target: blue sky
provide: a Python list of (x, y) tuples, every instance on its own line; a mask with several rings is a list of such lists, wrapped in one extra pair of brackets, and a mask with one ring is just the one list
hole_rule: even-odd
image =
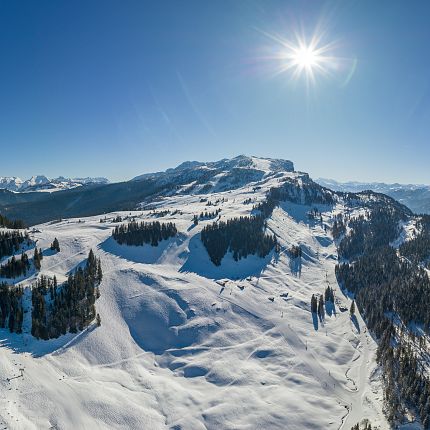
[[(28, 176), (41, 173), (51, 176), (106, 176), (113, 180), (127, 179), (145, 172), (165, 169), (186, 160), (212, 160), (244, 154), (292, 159), (300, 170), (307, 171), (313, 176), (348, 180), (429, 183), (430, 137), (430, 1), (257, 1), (253, 0), (181, 1), (110, 1), (12, 1), (0, 0), (0, 175)], [(328, 76), (317, 75), (316, 83), (307, 89), (304, 77), (293, 79), (291, 71), (274, 76), (278, 65), (269, 55), (280, 50), (280, 45), (264, 34), (274, 34), (292, 41), (297, 30), (308, 38), (318, 29), (324, 29), (324, 43), (334, 43), (331, 52), (343, 65)]]

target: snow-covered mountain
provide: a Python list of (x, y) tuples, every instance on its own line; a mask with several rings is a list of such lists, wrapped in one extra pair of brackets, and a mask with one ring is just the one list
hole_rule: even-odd
[(320, 184), (333, 190), (347, 192), (358, 192), (367, 190), (371, 190), (388, 195), (394, 198), (408, 207), (416, 213), (425, 213), (430, 214), (430, 186), (421, 184), (390, 184), (375, 182), (371, 183), (361, 182), (340, 182), (330, 179), (319, 178), (315, 181)]
[(294, 172), (294, 163), (288, 160), (282, 160), (241, 155), (231, 159), (225, 159), (214, 162), (208, 162), (188, 161), (181, 164), (175, 168), (168, 169), (164, 172), (150, 173), (141, 175), (134, 178), (133, 181), (146, 180), (155, 180), (158, 184), (175, 183), (182, 186), (187, 186), (187, 192), (202, 192), (206, 193), (215, 191), (219, 191), (238, 188), (248, 183), (257, 181), (280, 172)]
[(0, 177), (0, 189), (4, 189), (15, 192), (47, 191), (52, 192), (74, 188), (84, 185), (93, 184), (107, 184), (109, 181), (105, 178), (98, 177), (96, 178), (67, 178), (61, 177), (50, 179), (43, 175), (37, 175), (25, 180), (23, 180), (18, 177)]
[[(295, 171), (290, 161), (241, 156), (212, 163), (189, 162), (160, 173), (148, 174), (125, 183), (52, 194), (52, 200), (41, 200), (39, 206), (25, 206), (25, 211), (50, 211), (51, 221), (34, 226), (24, 248), (16, 250), (16, 256), (36, 243), (44, 255), (39, 273), (33, 267), (27, 275), (5, 281), (23, 288), (23, 333), (11, 333), (5, 327), (0, 330), (0, 424), (13, 429), (202, 429), (349, 429), (364, 418), (370, 419), (373, 428), (383, 430), (391, 428), (383, 413), (383, 379), (376, 358), (376, 335), (368, 330), (358, 309), (352, 318), (349, 311), (354, 296), (340, 286), (335, 269), (342, 256), (338, 248), (343, 238), (352, 238), (353, 222), (342, 229), (342, 220), (369, 220), (373, 210), (401, 217), (391, 246), (397, 249), (419, 232), (418, 221), (407, 208), (381, 193), (341, 194), (316, 184), (306, 173)], [(32, 287), (39, 276), (55, 277), (60, 286), (76, 268), (83, 267), (90, 249), (102, 260), (103, 278), (95, 305), (102, 321), (51, 340), (38, 340), (32, 336)], [(248, 219), (264, 215), (264, 232), (276, 236), (276, 245), (262, 257), (256, 252), (243, 256), (228, 249), (217, 266), (202, 239), (202, 232), (214, 223)], [(157, 243), (134, 246), (118, 243), (111, 234), (114, 228), (132, 221), (174, 223), (178, 234)], [(127, 210), (100, 210), (96, 216), (60, 217), (53, 209), (79, 202), (85, 207), (96, 201), (95, 210), (106, 200)], [(311, 296), (323, 297), (328, 286), (334, 290), (334, 304), (327, 304), (322, 318), (311, 312)], [(53, 304), (54, 291), (45, 291), (48, 310)], [(255, 232), (250, 231), (241, 239), (252, 244)], [(55, 238), (59, 240), (60, 253), (49, 249)], [(403, 429), (421, 428), (417, 423)], [(300, 259), (293, 254), (299, 247)]]
[(12, 191), (18, 191), (21, 187), (23, 182), (20, 178), (16, 177), (1, 177), (0, 175), (0, 189), (6, 189)]
[(147, 204), (162, 196), (201, 194), (210, 194), (215, 192), (230, 191), (237, 189), (251, 183), (264, 182), (284, 172), (291, 172), (295, 169), (292, 161), (242, 156), (210, 163), (190, 162), (184, 163), (176, 168), (163, 172), (144, 174), (132, 180), (124, 182), (107, 184), (101, 184), (96, 187), (77, 187), (56, 193), (10, 193), (0, 191), (0, 210), (10, 218), (23, 220), (28, 226), (57, 218), (78, 217), (92, 215), (124, 209), (141, 207), (141, 203)]
[[(336, 214), (345, 211), (345, 203), (333, 193), (314, 184), (307, 174), (294, 172), (291, 162), (242, 157), (217, 163), (190, 163), (151, 177), (161, 181), (167, 175), (182, 179), (175, 193), (168, 192), (151, 199), (151, 208), (77, 219), (69, 219), (35, 226), (31, 237), (44, 251), (58, 237), (62, 252), (46, 252), (39, 275), (55, 276), (59, 282), (67, 279), (67, 273), (82, 264), (91, 247), (102, 260), (104, 275), (96, 305), (101, 317), (101, 326), (92, 323), (85, 331), (65, 335), (53, 340), (36, 340), (30, 333), (32, 318), (30, 286), (37, 277), (34, 273), (18, 282), (24, 289), (24, 311), (23, 334), (12, 334), (1, 328), (0, 371), (4, 377), (0, 382), (0, 419), (8, 428), (25, 429), (54, 428), (205, 429), (347, 429), (366, 416), (382, 429), (389, 428), (382, 413), (382, 391), (375, 361), (376, 343), (366, 331), (360, 314), (353, 325), (346, 311), (352, 302), (338, 287), (334, 270), (337, 259), (336, 245), (328, 229)], [(204, 217), (195, 225), (194, 215), (217, 209), (221, 221), (252, 214), (255, 206), (266, 201), (268, 191), (281, 187), (289, 200), (276, 207), (268, 220), (268, 230), (277, 236), (280, 253), (271, 252), (264, 258), (251, 255), (236, 262), (229, 252), (218, 267), (213, 264), (200, 239), (201, 230), (214, 221)], [(120, 246), (111, 236), (112, 228), (120, 223), (118, 217), (146, 221), (174, 222), (179, 235), (156, 246)], [(328, 284), (335, 289), (336, 301), (334, 308), (323, 322), (313, 321), (308, 304), (312, 294), (322, 293)], [(301, 245), (304, 256), (299, 266), (288, 250), (294, 245)], [(317, 207), (322, 221), (311, 222), (308, 213)], [(207, 171), (212, 192), (205, 188), (202, 178)]]

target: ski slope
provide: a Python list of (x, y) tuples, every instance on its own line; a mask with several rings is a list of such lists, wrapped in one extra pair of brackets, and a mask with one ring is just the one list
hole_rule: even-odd
[[(64, 280), (68, 272), (81, 263), (91, 248), (102, 259), (104, 278), (100, 287), (101, 297), (96, 303), (102, 322), (100, 327), (92, 325), (83, 332), (48, 341), (38, 341), (31, 336), (31, 307), (29, 290), (25, 297), (24, 335), (11, 334), (5, 329), (0, 329), (0, 428), (15, 429), (293, 429), (348, 429), (363, 418), (368, 418), (381, 429), (389, 428), (382, 414), (382, 391), (375, 360), (376, 345), (359, 315), (353, 324), (348, 313), (351, 300), (338, 289), (334, 273), (337, 257), (335, 244), (320, 224), (307, 220), (308, 206), (286, 203), (275, 209), (267, 227), (277, 235), (282, 251), (262, 259), (251, 256), (236, 263), (228, 253), (218, 268), (212, 265), (198, 233), (211, 219), (193, 226), (192, 215), (221, 208), (221, 219), (250, 214), (253, 204), (242, 204), (249, 197), (255, 203), (263, 200), (267, 190), (278, 183), (279, 177), (267, 176), (258, 185), (248, 184), (238, 189), (205, 195), (171, 195), (151, 204), (151, 210), (106, 214), (107, 222), (99, 222), (104, 216), (66, 220), (37, 226), (32, 235), (38, 246), (47, 249), (55, 236), (60, 241), (61, 253), (47, 253), (43, 259), (41, 273)], [(139, 219), (175, 222), (180, 235), (157, 246), (130, 247), (118, 244), (110, 237), (116, 215), (135, 217)], [(335, 310), (322, 321), (314, 321), (310, 309), (311, 294), (322, 294), (329, 283), (335, 290)], [(302, 266), (290, 260), (286, 249), (299, 243), (303, 250)], [(325, 224), (330, 225), (333, 213), (345, 210), (340, 204), (334, 208), (319, 206)], [(155, 211), (170, 209), (171, 213), (159, 219), (150, 214)], [(24, 287), (34, 282), (34, 276), (20, 282)], [(217, 206), (207, 206), (205, 200), (220, 201)]]

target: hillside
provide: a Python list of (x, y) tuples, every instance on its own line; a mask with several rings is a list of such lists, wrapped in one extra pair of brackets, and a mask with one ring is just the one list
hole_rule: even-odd
[[(167, 174), (183, 182), (169, 189), (163, 173), (129, 182), (133, 185), (151, 184), (154, 193), (143, 195), (138, 210), (115, 211), (95, 216), (62, 219), (33, 226), (27, 243), (16, 250), (17, 257), (28, 248), (31, 256), (35, 245), (44, 252), (40, 271), (31, 263), (27, 275), (3, 280), (23, 289), (23, 311), (22, 334), (1, 328), (0, 369), (5, 378), (0, 381), (1, 424), (12, 429), (62, 428), (193, 429), (245, 428), (290, 429), (348, 429), (366, 417), (376, 429), (392, 428), (386, 419), (386, 366), (377, 365), (386, 349), (380, 349), (383, 315), (375, 327), (372, 303), (344, 277), (370, 253), (380, 253), (386, 243), (404, 259), (415, 259), (418, 265), (429, 256), (421, 244), (428, 224), (395, 200), (380, 193), (336, 193), (313, 182), (306, 173), (288, 171), (269, 160), (252, 157), (245, 168), (227, 163), (209, 172), (211, 191), (196, 176), (194, 163)], [(48, 341), (32, 337), (32, 285), (43, 276), (55, 277), (59, 284), (71, 281), (69, 275), (85, 265), (90, 248), (101, 261), (104, 274), (95, 306), (102, 325), (94, 319), (87, 326)], [(415, 421), (413, 405), (408, 405), (409, 420), (403, 419), (403, 429), (423, 428)], [(311, 296), (326, 300), (316, 313), (311, 306)], [(401, 342), (416, 343), (403, 328)], [(368, 271), (358, 277), (366, 289)], [(57, 237), (61, 252), (49, 248)], [(356, 297), (358, 306), (352, 317), (349, 312)], [(162, 239), (157, 232), (163, 226), (169, 226)], [(398, 307), (399, 317), (412, 308)], [(371, 318), (372, 330), (368, 329), (366, 318)], [(365, 320), (359, 312), (365, 307)], [(10, 261), (6, 255), (0, 263)]]
[[(0, 212), (12, 219), (21, 219), (30, 226), (40, 223), (64, 218), (92, 216), (119, 210), (134, 210), (142, 203), (149, 204), (160, 196), (188, 194), (208, 194), (236, 189), (251, 183), (260, 182), (269, 175), (275, 176), (284, 172), (294, 172), (294, 164), (290, 161), (240, 155), (232, 159), (225, 159), (214, 162), (187, 162), (166, 171), (141, 175), (129, 181), (109, 184), (104, 182), (101, 178), (90, 178), (59, 182), (51, 181), (47, 184), (38, 186), (37, 192), (33, 186), (26, 187), (24, 192), (14, 192), (0, 187)], [(404, 204), (416, 213), (430, 213), (428, 188), (418, 186), (390, 186), (383, 184), (341, 184), (334, 181), (319, 179), (320, 184), (335, 191), (355, 193), (370, 189), (376, 192), (386, 194)]]
[[(268, 229), (276, 235), (280, 249), (264, 258), (249, 256), (236, 262), (228, 253), (218, 267), (212, 263), (199, 238), (200, 230), (214, 220), (200, 220), (196, 226), (192, 221), (194, 215), (214, 208), (221, 209), (221, 219), (250, 215), (253, 205), (265, 201), (267, 191), (285, 181), (308, 184), (307, 175), (285, 172), (275, 176), (266, 171), (262, 180), (236, 189), (207, 194), (181, 194), (161, 198), (147, 210), (113, 213), (103, 216), (67, 220), (38, 225), (31, 237), (44, 250), (57, 236), (62, 252), (45, 256), (40, 273), (64, 279), (66, 274), (84, 260), (91, 247), (102, 260), (104, 275), (96, 308), (101, 317), (101, 326), (92, 325), (81, 333), (66, 335), (54, 340), (36, 340), (29, 332), (31, 322), (29, 296), (25, 294), (24, 334), (11, 334), (2, 328), (1, 371), (9, 380), (1, 380), (1, 421), (9, 428), (210, 428), (317, 428), (348, 429), (365, 416), (383, 428), (388, 428), (381, 410), (382, 392), (374, 357), (376, 346), (359, 315), (354, 325), (349, 318), (350, 299), (339, 290), (334, 273), (337, 256), (336, 246), (326, 227), (332, 223), (334, 214), (345, 211), (343, 202), (316, 205), (321, 213), (322, 222), (309, 219), (308, 213), (315, 205), (287, 202), (275, 208), (268, 221)], [(179, 235), (154, 247), (118, 245), (110, 235), (117, 216), (176, 223)], [(322, 322), (312, 317), (309, 305), (312, 294), (323, 293), (328, 284), (335, 290), (335, 306)], [(303, 252), (300, 264), (288, 251), (292, 245), (300, 245)], [(22, 286), (30, 285), (34, 277), (19, 281)]]
[(143, 201), (147, 204), (161, 195), (200, 193), (205, 194), (236, 189), (249, 183), (259, 181), (268, 174), (273, 175), (283, 171), (291, 172), (294, 168), (293, 163), (287, 160), (277, 160), (243, 156), (239, 156), (229, 160), (225, 159), (217, 162), (207, 163), (189, 162), (163, 172), (143, 175), (130, 181), (108, 184), (97, 184), (91, 183), (71, 189), (49, 193), (34, 192), (18, 193), (0, 189), (0, 212), (12, 219), (21, 219), (28, 225), (71, 217), (82, 217), (107, 213), (117, 210), (133, 210)]

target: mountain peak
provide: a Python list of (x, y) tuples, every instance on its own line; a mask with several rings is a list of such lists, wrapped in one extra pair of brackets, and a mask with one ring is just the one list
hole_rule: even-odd
[(294, 172), (294, 166), (293, 162), (289, 160), (266, 158), (241, 154), (231, 159), (226, 158), (216, 161), (211, 162), (189, 161), (185, 161), (174, 168), (170, 168), (163, 172), (147, 173), (133, 178), (133, 180), (152, 179), (167, 175), (174, 175), (188, 171), (209, 170), (230, 171), (233, 169), (253, 169), (261, 171), (266, 174), (272, 172), (278, 172), (282, 171), (287, 172)]

